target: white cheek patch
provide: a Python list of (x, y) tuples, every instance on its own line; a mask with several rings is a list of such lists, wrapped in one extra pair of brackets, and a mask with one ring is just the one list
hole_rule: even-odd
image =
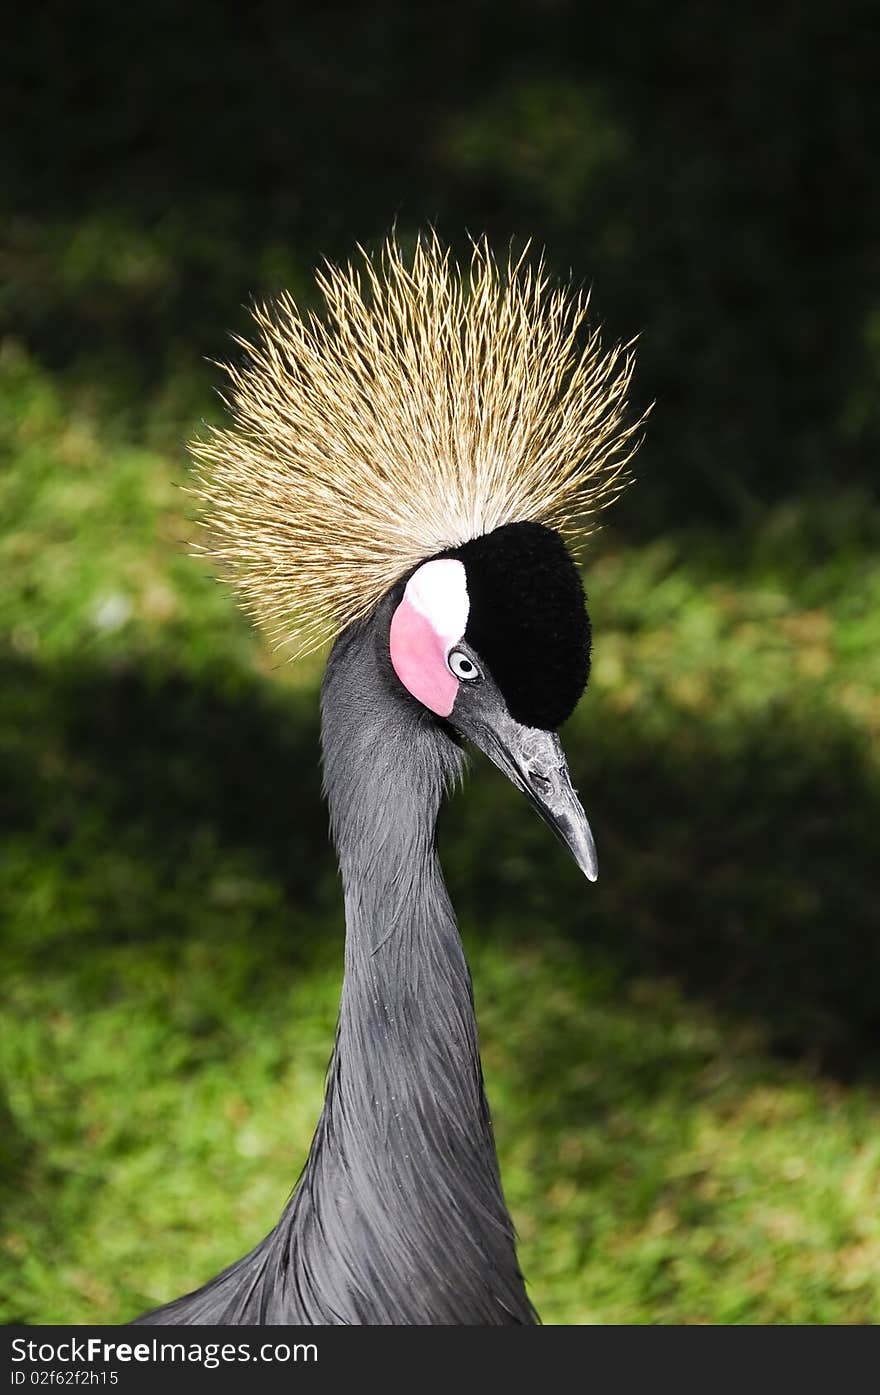
[(464, 564), (455, 559), (436, 559), (421, 566), (410, 579), (405, 590), (404, 599), (428, 621), (437, 636), (450, 647), (462, 638), (466, 630), (469, 613), (469, 601)]
[(447, 662), (450, 650), (463, 636), (467, 625), (469, 605), (464, 564), (454, 559), (438, 559), (425, 564), (410, 578), (401, 601), (392, 617), (389, 634), (390, 657), (397, 676), (411, 694), (438, 716), (448, 717), (453, 709), (459, 685)]

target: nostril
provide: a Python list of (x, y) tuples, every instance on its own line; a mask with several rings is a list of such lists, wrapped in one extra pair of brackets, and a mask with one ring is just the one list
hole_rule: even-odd
[(530, 784), (535, 793), (541, 795), (546, 795), (552, 787), (552, 781), (547, 775), (540, 771), (534, 770), (529, 770), (528, 775)]

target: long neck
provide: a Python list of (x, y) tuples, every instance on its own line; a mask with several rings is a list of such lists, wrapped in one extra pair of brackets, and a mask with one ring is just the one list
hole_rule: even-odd
[(484, 1094), (469, 973), (435, 850), (435, 823), (445, 787), (460, 769), (460, 751), (446, 732), (403, 694), (391, 679), (379, 620), (346, 632), (332, 653), (321, 697), (325, 784), (344, 886), (346, 915), (345, 973), (336, 1043), (323, 1113), (311, 1154), (290, 1211), (289, 1252), (304, 1305), (327, 1321), (411, 1323), (502, 1323), (534, 1321), (515, 1256), (512, 1226), (503, 1199), (489, 1113)]

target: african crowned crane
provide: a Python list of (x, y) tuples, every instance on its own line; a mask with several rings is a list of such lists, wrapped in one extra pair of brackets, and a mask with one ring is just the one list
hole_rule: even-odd
[(345, 976), (324, 1106), (303, 1174), (277, 1226), (252, 1252), (197, 1291), (140, 1318), (144, 1323), (523, 1324), (537, 1321), (518, 1265), (483, 1084), (469, 972), (435, 850), (435, 824), (444, 791), (463, 768), (462, 741), (478, 746), (509, 776), (562, 838), (589, 879), (597, 877), (593, 837), (570, 780), (556, 730), (573, 710), (587, 682), (591, 634), (580, 577), (562, 536), (586, 532), (588, 517), (620, 490), (633, 431), (622, 423), (632, 359), (618, 350), (603, 354), (595, 331), (581, 341), (587, 303), (519, 263), (500, 270), (483, 242), (462, 272), (432, 237), (407, 260), (393, 241), (361, 270), (328, 268), (318, 277), (329, 314), (303, 320), (288, 297), (257, 313), (260, 334), (243, 367), (230, 369), (233, 423), (193, 446), (211, 556), (217, 558), (247, 605), (281, 642), (293, 640), (301, 651), (335, 634), (321, 693), (324, 782), (344, 886), (346, 922)]

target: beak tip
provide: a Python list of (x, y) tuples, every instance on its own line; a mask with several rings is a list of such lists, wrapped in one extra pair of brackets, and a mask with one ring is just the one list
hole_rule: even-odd
[(595, 855), (589, 857), (579, 861), (579, 864), (587, 880), (591, 883), (595, 883), (598, 878), (598, 867)]
[(592, 833), (586, 820), (582, 815), (583, 822), (580, 830), (581, 836), (576, 843), (570, 843), (569, 845), (575, 854), (575, 858), (584, 875), (590, 883), (595, 883), (598, 878), (598, 859)]

